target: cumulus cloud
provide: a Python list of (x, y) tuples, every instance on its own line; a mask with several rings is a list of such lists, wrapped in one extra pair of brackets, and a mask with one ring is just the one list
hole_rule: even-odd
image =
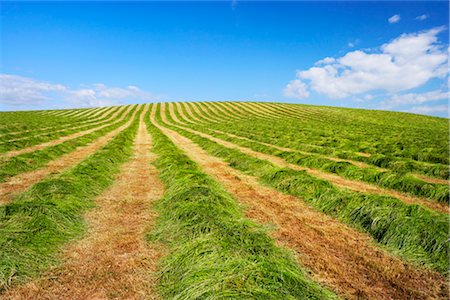
[(59, 84), (50, 83), (16, 75), (0, 74), (0, 102), (9, 105), (21, 106), (40, 105), (52, 99), (62, 100), (61, 106), (84, 107), (90, 107), (120, 104), (124, 100), (133, 100), (146, 101), (159, 100), (160, 97), (144, 91), (136, 86), (132, 85), (125, 87), (111, 87), (101, 83), (94, 84), (80, 89), (75, 89)]
[(0, 74), (0, 103), (3, 103), (13, 105), (37, 105), (49, 99), (49, 94), (65, 92), (67, 88), (60, 84), (54, 84), (42, 81), (38, 81), (33, 79), (14, 75), (4, 74)]
[[(439, 43), (437, 35), (445, 29), (441, 27), (417, 33), (404, 34), (390, 42), (381, 46), (377, 51), (370, 53), (360, 50), (352, 51), (339, 58), (333, 58), (327, 57), (319, 61), (310, 69), (297, 71), (297, 78), (289, 83), (285, 90), (292, 91), (284, 94), (288, 97), (304, 97), (309, 94), (309, 89), (332, 98), (343, 98), (371, 91), (384, 91), (395, 93), (418, 87), (424, 84), (433, 78), (443, 78), (447, 73), (447, 65), (448, 57), (447, 50)], [(298, 90), (298, 95), (294, 92)]]
[(428, 19), (428, 15), (424, 14), (421, 15), (416, 17), (415, 19), (421, 21)]
[(300, 98), (298, 99), (310, 97), (309, 96), (309, 92), (307, 91), (307, 87), (305, 83), (300, 80), (296, 79), (289, 82), (289, 83), (285, 88), (283, 91), (284, 96), (291, 98)]
[(396, 14), (397, 15), (394, 15), (389, 18), (388, 17), (388, 22), (391, 24), (398, 23), (400, 20), (400, 15)]
[(423, 93), (410, 93), (398, 95), (394, 95), (389, 99), (381, 102), (381, 106), (385, 108), (390, 108), (397, 107), (405, 105), (415, 105), (424, 103), (449, 99), (450, 93), (440, 90), (436, 90)]

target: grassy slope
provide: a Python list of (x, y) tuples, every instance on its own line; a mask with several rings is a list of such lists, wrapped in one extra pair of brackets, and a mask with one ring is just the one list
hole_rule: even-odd
[(67, 242), (79, 236), (85, 230), (82, 215), (84, 211), (93, 205), (93, 198), (98, 195), (113, 182), (114, 176), (119, 170), (120, 165), (128, 159), (132, 152), (132, 145), (138, 123), (137, 117), (132, 125), (123, 131), (100, 150), (73, 168), (57, 176), (48, 178), (36, 184), (29, 190), (20, 195), (14, 202), (0, 207), (0, 291), (12, 282), (24, 280), (37, 275), (55, 263), (58, 250)]
[[(235, 149), (230, 149), (209, 140), (183, 130), (177, 127), (170, 127), (191, 139), (213, 155), (223, 158), (232, 167), (260, 178), (261, 182), (286, 193), (302, 198), (319, 210), (339, 219), (368, 233), (380, 244), (387, 247), (390, 251), (418, 264), (426, 266), (444, 273), (448, 272), (448, 251), (447, 234), (449, 229), (448, 216), (444, 214), (432, 211), (419, 205), (408, 205), (396, 199), (389, 197), (363, 194), (334, 187), (329, 182), (315, 178), (305, 172), (279, 168), (266, 161), (251, 157)], [(173, 121), (167, 111), (167, 118)]]
[(158, 205), (160, 214), (158, 230), (154, 237), (162, 239), (170, 245), (171, 254), (163, 261), (159, 278), (161, 295), (169, 299), (211, 299), (228, 298), (245, 299), (326, 299), (335, 297), (332, 293), (322, 288), (308, 277), (305, 272), (300, 270), (291, 255), (286, 251), (275, 246), (273, 241), (261, 227), (244, 218), (243, 212), (234, 199), (215, 181), (203, 173), (195, 163), (187, 157), (157, 128), (147, 120), (147, 124), (154, 141), (154, 150), (159, 156), (155, 164), (161, 172), (161, 178), (167, 188), (163, 198)]

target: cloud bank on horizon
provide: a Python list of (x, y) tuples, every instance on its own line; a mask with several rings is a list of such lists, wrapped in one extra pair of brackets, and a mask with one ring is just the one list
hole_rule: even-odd
[(138, 102), (150, 102), (163, 100), (164, 96), (151, 94), (142, 90), (136, 86), (132, 85), (124, 87), (111, 87), (101, 83), (94, 84), (75, 89), (58, 83), (51, 83), (17, 75), (5, 74), (0, 74), (0, 103), (11, 105), (18, 108), (38, 106), (47, 103), (52, 100), (57, 101), (53, 108), (90, 107), (106, 106), (122, 104), (126, 99)]
[[(292, 98), (304, 99), (310, 97), (310, 90), (332, 99), (341, 99), (360, 95), (364, 95), (364, 100), (371, 100), (376, 97), (385, 99), (380, 104), (380, 109), (396, 110), (405, 105), (415, 105), (404, 111), (425, 114), (448, 111), (448, 105), (439, 105), (431, 106), (423, 104), (449, 99), (448, 84), (448, 46), (439, 43), (437, 35), (447, 28), (439, 27), (419, 32), (404, 34), (389, 42), (382, 45), (377, 49), (359, 50), (351, 51), (338, 58), (326, 57), (316, 62), (313, 67), (306, 70), (298, 70), (296, 74), (297, 78), (289, 82), (283, 91), (284, 96)], [(442, 81), (441, 89), (418, 93), (402, 93), (422, 86), (433, 79), (438, 79)], [(395, 15), (389, 19), (389, 23), (396, 23), (401, 19)], [(425, 17), (420, 16), (420, 20)]]

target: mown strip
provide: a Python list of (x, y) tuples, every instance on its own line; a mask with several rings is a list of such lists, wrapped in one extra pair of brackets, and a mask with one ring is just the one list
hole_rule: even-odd
[[(32, 152), (19, 155), (0, 163), (0, 182), (5, 182), (10, 178), (19, 174), (35, 170), (43, 166), (50, 161), (55, 159), (67, 153), (69, 153), (80, 147), (84, 146), (94, 141), (98, 138), (110, 132), (124, 124), (125, 124), (136, 108), (134, 108), (127, 113), (122, 121), (110, 125), (101, 129), (74, 139), (63, 142), (63, 143), (47, 147), (43, 149)], [(120, 118), (123, 116), (119, 116), (116, 118)]]
[[(388, 170), (381, 171), (373, 168), (362, 168), (347, 162), (339, 161), (335, 161), (312, 154), (306, 154), (298, 152), (285, 151), (255, 142), (241, 139), (224, 134), (221, 134), (205, 127), (191, 126), (197, 128), (221, 139), (232, 142), (239, 145), (250, 148), (255, 151), (280, 157), (286, 161), (303, 167), (312, 168), (335, 174), (353, 180), (358, 180), (377, 185), (384, 188), (389, 188), (415, 196), (426, 198), (443, 203), (448, 203), (450, 190), (448, 185), (439, 184), (426, 182), (406, 173), (402, 175)], [(231, 125), (223, 126), (223, 131), (228, 132)]]
[[(7, 141), (0, 145), (0, 153), (4, 153), (10, 151), (20, 150), (29, 147), (53, 140), (76, 133), (88, 130), (105, 124), (115, 118), (119, 114), (124, 113), (116, 110), (114, 112), (110, 112), (104, 117), (102, 119), (84, 126), (69, 128), (62, 130), (58, 130), (58, 128), (53, 128), (56, 130), (46, 133), (32, 136), (26, 139), (14, 140)], [(71, 123), (76, 125), (76, 119)]]
[(112, 107), (110, 110), (106, 111), (100, 116), (89, 118), (73, 119), (62, 125), (61, 126), (53, 127), (36, 128), (32, 130), (28, 130), (24, 132), (16, 132), (8, 134), (1, 136), (2, 144), (7, 142), (11, 142), (24, 139), (35, 136), (36, 134), (41, 135), (46, 135), (54, 133), (60, 131), (67, 130), (67, 126), (74, 130), (73, 126), (77, 128), (94, 123), (98, 123), (105, 120), (108, 120), (111, 115), (121, 107)]
[[(296, 196), (309, 203), (317, 209), (359, 229), (369, 234), (380, 244), (386, 247), (391, 252), (412, 262), (438, 271), (445, 274), (448, 272), (448, 235), (449, 227), (447, 215), (433, 211), (419, 205), (408, 205), (397, 199), (391, 197), (365, 194), (338, 188), (325, 180), (321, 180), (309, 175), (304, 171), (297, 171), (287, 168), (279, 168), (267, 161), (247, 155), (236, 149), (231, 149), (177, 127), (168, 125), (164, 125), (178, 132), (192, 140), (213, 155), (222, 158), (233, 167), (250, 175), (258, 177), (262, 183), (288, 194)], [(168, 120), (173, 121), (166, 111)], [(162, 119), (157, 114), (158, 122)]]
[(57, 252), (66, 243), (82, 234), (85, 226), (82, 215), (89, 208), (93, 206), (93, 198), (98, 195), (114, 181), (114, 175), (118, 173), (120, 165), (128, 159), (132, 153), (132, 147), (138, 124), (138, 118), (135, 118), (131, 126), (124, 130), (100, 150), (69, 171), (35, 184), (31, 189), (24, 193), (13, 202), (0, 208), (0, 291), (15, 282), (19, 283), (37, 275), (57, 262)]
[(297, 266), (293, 258), (288, 252), (277, 247), (263, 228), (244, 218), (242, 211), (233, 198), (214, 180), (202, 172), (196, 164), (185, 155), (157, 128), (147, 118), (146, 122), (154, 142), (154, 152), (160, 156), (155, 163), (161, 174), (161, 178), (167, 189), (158, 206), (160, 214), (156, 232), (153, 237), (163, 240), (170, 245), (171, 254), (163, 260), (159, 275), (161, 296), (168, 299), (219, 299), (224, 298), (247, 299), (328, 299), (337, 297), (313, 281), (302, 271)]

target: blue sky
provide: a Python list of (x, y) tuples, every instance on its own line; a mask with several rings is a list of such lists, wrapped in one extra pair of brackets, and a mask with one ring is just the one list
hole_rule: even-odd
[(237, 100), (286, 102), (407, 111), (448, 117), (448, 1), (405, 2), (332, 1), (268, 2), (231, 1), (179, 2), (65, 2), (24, 2), (2, 1), (1, 6), (1, 21), (0, 110), (37, 109), (88, 106), (157, 101), (204, 101)]

